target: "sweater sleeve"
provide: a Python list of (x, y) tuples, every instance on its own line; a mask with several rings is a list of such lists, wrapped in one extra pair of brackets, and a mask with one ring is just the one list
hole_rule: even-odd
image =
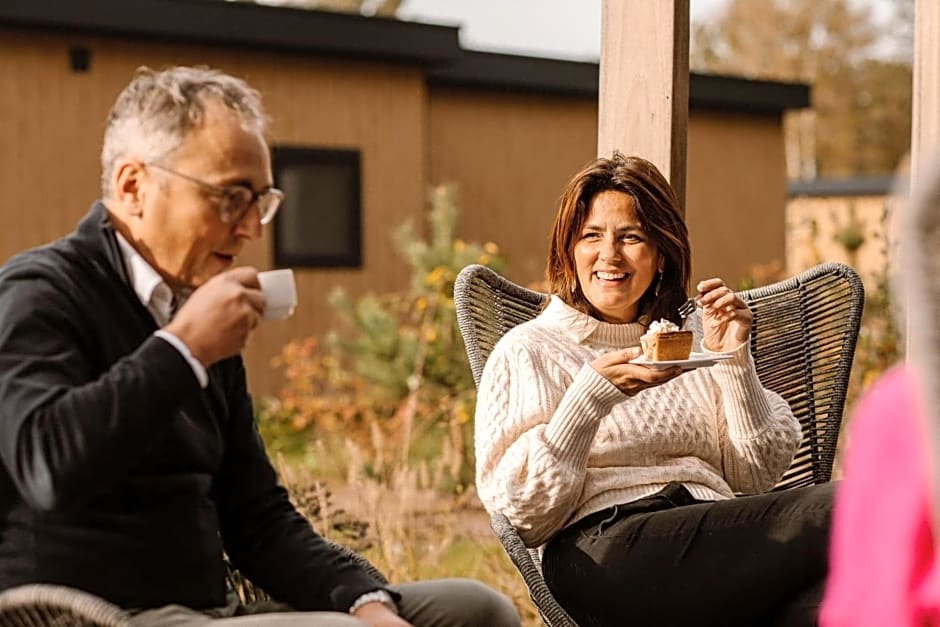
[(528, 546), (539, 546), (561, 529), (575, 509), (584, 483), (589, 452), (600, 421), (625, 395), (588, 365), (584, 365), (573, 378), (530, 344), (510, 334), (500, 342), (488, 359), (479, 387), (475, 420), (477, 486), (481, 499), (488, 510), (505, 514)]
[(746, 342), (731, 353), (732, 358), (718, 363), (710, 369), (718, 391), (718, 426), (725, 480), (735, 492), (749, 494), (765, 492), (773, 488), (791, 462), (801, 439), (801, 428), (787, 402), (777, 394), (764, 388), (759, 380), (752, 357)]

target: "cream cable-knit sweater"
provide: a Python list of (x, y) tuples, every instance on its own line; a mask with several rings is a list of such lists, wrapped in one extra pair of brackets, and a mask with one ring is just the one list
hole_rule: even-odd
[[(641, 324), (610, 324), (591, 318), (553, 297), (545, 310), (535, 319), (512, 329), (500, 340), (487, 361), (479, 387), (475, 424), (477, 490), (487, 510), (505, 513), (529, 547), (540, 546), (566, 526), (594, 512), (652, 494), (671, 482), (682, 482), (697, 499), (716, 500), (731, 498), (735, 494), (769, 491), (789, 465), (800, 440), (800, 427), (784, 399), (761, 386), (746, 343), (731, 353), (733, 358), (685, 373), (667, 383), (628, 397), (588, 365), (604, 352), (637, 345), (645, 329)], [(695, 334), (694, 350), (701, 350), (701, 319), (696, 312), (687, 325)]]

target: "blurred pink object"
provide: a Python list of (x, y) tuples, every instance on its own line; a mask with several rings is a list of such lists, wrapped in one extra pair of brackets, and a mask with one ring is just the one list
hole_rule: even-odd
[(896, 368), (887, 373), (866, 392), (853, 419), (845, 463), (845, 476), (836, 493), (830, 559), (830, 572), (820, 620), (822, 627), (922, 627), (940, 625), (940, 581), (930, 521), (930, 469), (928, 465), (928, 438), (914, 376), (908, 369)]

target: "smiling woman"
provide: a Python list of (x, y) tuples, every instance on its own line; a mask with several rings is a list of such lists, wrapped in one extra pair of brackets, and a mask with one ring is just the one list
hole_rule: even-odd
[(576, 176), (562, 198), (554, 229), (549, 257), (548, 276), (552, 292), (575, 309), (610, 322), (636, 322), (639, 314), (646, 314), (646, 321), (663, 318), (679, 323), (678, 307), (686, 298), (691, 268), (688, 233), (672, 189), (656, 168), (646, 160), (618, 155), (612, 160), (598, 160)]
[(619, 191), (603, 191), (592, 198), (588, 215), (574, 251), (579, 288), (602, 320), (615, 323), (634, 322), (638, 316), (639, 301), (652, 285), (654, 275), (662, 273), (662, 263), (655, 243), (651, 241), (638, 220), (633, 197)]
[[(748, 346), (753, 315), (744, 302), (717, 277), (697, 282), (695, 300), (701, 307), (681, 321), (678, 308), (685, 303), (690, 271), (689, 237), (672, 188), (652, 163), (616, 153), (590, 163), (568, 183), (555, 218), (547, 271), (552, 293), (541, 315), (508, 331), (491, 351), (479, 383), (475, 428), (478, 493), (488, 510), (505, 516), (529, 547), (543, 547), (542, 573), (554, 597), (580, 625), (621, 625), (626, 616), (633, 625), (813, 624), (824, 575), (831, 492), (827, 486), (767, 494), (789, 465), (800, 439), (800, 427), (784, 399), (761, 386)], [(652, 323), (663, 318), (684, 326), (700, 359), (693, 370), (683, 370), (682, 362), (642, 364), (640, 342)]]

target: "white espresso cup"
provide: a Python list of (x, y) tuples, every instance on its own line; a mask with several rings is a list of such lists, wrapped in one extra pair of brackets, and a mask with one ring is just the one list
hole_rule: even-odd
[(297, 302), (297, 296), (293, 270), (289, 269), (280, 269), (257, 273), (260, 286), (266, 301), (266, 305), (263, 318), (267, 320), (285, 319), (293, 315)]

